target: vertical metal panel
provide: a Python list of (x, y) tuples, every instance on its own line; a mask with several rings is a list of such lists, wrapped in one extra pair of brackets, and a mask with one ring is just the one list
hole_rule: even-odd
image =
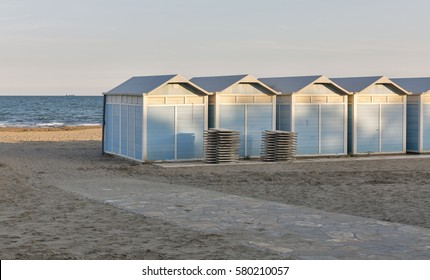
[(219, 128), (235, 130), (240, 132), (240, 156), (243, 157), (245, 156), (245, 105), (219, 105)]
[(277, 120), (276, 118), (277, 125), (277, 129), (287, 131), (291, 131), (291, 105), (287, 104), (279, 104), (277, 107)]
[(175, 124), (174, 120), (175, 116), (175, 106), (163, 106), (155, 107), (147, 106), (147, 160), (173, 160), (175, 156)]
[(348, 154), (352, 154), (353, 152), (353, 106), (352, 104), (348, 104), (348, 119), (347, 138), (347, 152)]
[(379, 152), (379, 104), (357, 104), (357, 117), (356, 121), (357, 129), (356, 133), (357, 145), (357, 152), (360, 153), (375, 152)]
[(178, 106), (177, 109), (177, 159), (194, 159), (203, 157), (204, 117), (204, 106)]
[(215, 128), (215, 106), (216, 105), (210, 104), (208, 106), (208, 127), (211, 128)]
[(148, 114), (148, 98), (145, 94), (143, 97), (142, 104), (142, 160), (145, 161), (149, 158), (147, 156), (148, 144)]
[(321, 137), (321, 154), (344, 154), (344, 129), (345, 125), (344, 106), (343, 104), (330, 104), (325, 105), (320, 105), (320, 109), (321, 117), (320, 121), (321, 129), (320, 133)]
[(136, 117), (135, 110), (136, 106), (130, 105), (128, 107), (128, 117), (127, 138), (127, 153), (128, 157), (132, 158), (136, 158), (135, 153), (135, 135), (137, 127), (136, 126)]
[(413, 151), (418, 152), (420, 148), (419, 147), (419, 115), (420, 117), (419, 110), (419, 104), (408, 104), (407, 107), (407, 151)]
[(247, 131), (246, 140), (247, 146), (246, 156), (250, 156), (254, 157), (256, 156), (260, 156), (261, 146), (261, 139), (263, 131), (272, 129), (272, 111), (272, 105), (247, 105)]
[(105, 152), (105, 150), (106, 130), (105, 125), (106, 127), (106, 106), (107, 96), (105, 95), (103, 95), (103, 112), (102, 129), (102, 156)]
[(112, 104), (113, 114), (113, 150), (112, 148), (113, 153), (119, 154), (120, 150), (120, 105), (118, 104), (114, 104), (113, 106)]
[(136, 106), (135, 109), (135, 128), (136, 126), (135, 135), (135, 158), (139, 160), (143, 160), (142, 159), (143, 142), (142, 139), (143, 135), (142, 134), (143, 127), (142, 118), (142, 106)]
[(276, 130), (276, 112), (277, 108), (276, 103), (277, 105), (276, 100), (276, 96), (272, 96), (271, 101), (272, 99), (272, 130)]
[(105, 151), (109, 152), (113, 152), (113, 116), (112, 118), (113, 113), (112, 104), (107, 104), (106, 106), (105, 119), (106, 132), (105, 133), (106, 137), (105, 142)]
[(319, 106), (316, 104), (309, 104), (305, 105), (295, 105), (295, 131), (297, 134), (297, 155), (313, 155), (318, 154), (319, 150), (319, 137), (318, 139), (319, 131)]
[(120, 105), (121, 107), (121, 125), (120, 129), (121, 139), (120, 144), (121, 142), (120, 153), (121, 155), (128, 156), (127, 148), (128, 136), (128, 105)]
[(423, 125), (422, 124), (423, 130), (422, 129), (423, 138), (423, 150), (428, 151), (430, 151), (430, 104), (423, 104), (423, 117), (422, 121)]
[(403, 104), (381, 104), (381, 127), (380, 131), (381, 135), (381, 152), (403, 152)]

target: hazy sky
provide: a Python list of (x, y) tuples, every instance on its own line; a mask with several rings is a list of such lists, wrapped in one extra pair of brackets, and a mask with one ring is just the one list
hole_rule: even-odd
[(0, 0), (0, 94), (99, 94), (112, 88), (132, 76), (179, 73), (188, 78), (204, 75), (249, 74), (257, 77), (323, 74), (329, 76), (385, 75), (390, 77), (430, 76), (430, 1), (425, 0), (268, 0), (166, 0)]

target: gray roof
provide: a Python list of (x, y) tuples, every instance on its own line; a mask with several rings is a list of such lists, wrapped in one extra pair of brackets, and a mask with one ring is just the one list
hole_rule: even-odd
[(396, 78), (390, 79), (394, 82), (406, 90), (412, 93), (413, 94), (419, 94), (424, 93), (430, 91), (430, 77), (423, 77), (421, 78)]
[(189, 81), (209, 92), (220, 92), (226, 89), (239, 81), (249, 75), (244, 74), (246, 75), (238, 75), (224, 76), (202, 77), (194, 77)]
[(277, 91), (284, 93), (288, 93), (286, 94), (297, 92), (319, 79), (322, 75), (316, 76), (307, 76), (289, 77), (285, 77), (263, 78), (259, 78), (258, 80)]
[(359, 92), (370, 86), (383, 77), (384, 76), (373, 76), (369, 77), (360, 77), (338, 78), (330, 78), (333, 82), (337, 84), (343, 88), (351, 92)]
[(153, 90), (162, 85), (171, 79), (177, 76), (176, 73), (175, 75), (171, 75), (149, 76), (145, 76), (133, 77), (111, 90), (106, 93), (108, 94), (125, 94), (138, 95), (147, 93)]

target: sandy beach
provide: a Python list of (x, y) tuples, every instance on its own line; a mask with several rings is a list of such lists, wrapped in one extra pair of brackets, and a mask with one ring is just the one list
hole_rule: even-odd
[(0, 128), (0, 259), (278, 259), (279, 255), (240, 245), (240, 237), (198, 232), (128, 212), (109, 205), (83, 198), (59, 189), (51, 183), (60, 180), (111, 178), (128, 178), (164, 182), (219, 191), (225, 193), (302, 206), (329, 211), (430, 228), (430, 158), (423, 158), (376, 160), (334, 160), (325, 162), (300, 160), (273, 164), (257, 164), (230, 166), (207, 166), (166, 168), (153, 164), (142, 164), (110, 156), (101, 156), (101, 127), (84, 127), (78, 128), (23, 129)]

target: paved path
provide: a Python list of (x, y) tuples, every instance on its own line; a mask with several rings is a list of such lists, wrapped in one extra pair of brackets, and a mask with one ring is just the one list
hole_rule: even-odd
[(300, 259), (430, 259), (430, 229), (391, 223), (365, 218), (328, 212), (302, 207), (226, 194), (218, 192), (158, 182), (122, 178), (117, 180), (103, 179), (65, 181), (54, 183), (60, 188), (146, 216), (160, 219), (187, 228), (209, 233), (218, 233), (237, 240), (243, 244), (279, 253), (289, 258)]

